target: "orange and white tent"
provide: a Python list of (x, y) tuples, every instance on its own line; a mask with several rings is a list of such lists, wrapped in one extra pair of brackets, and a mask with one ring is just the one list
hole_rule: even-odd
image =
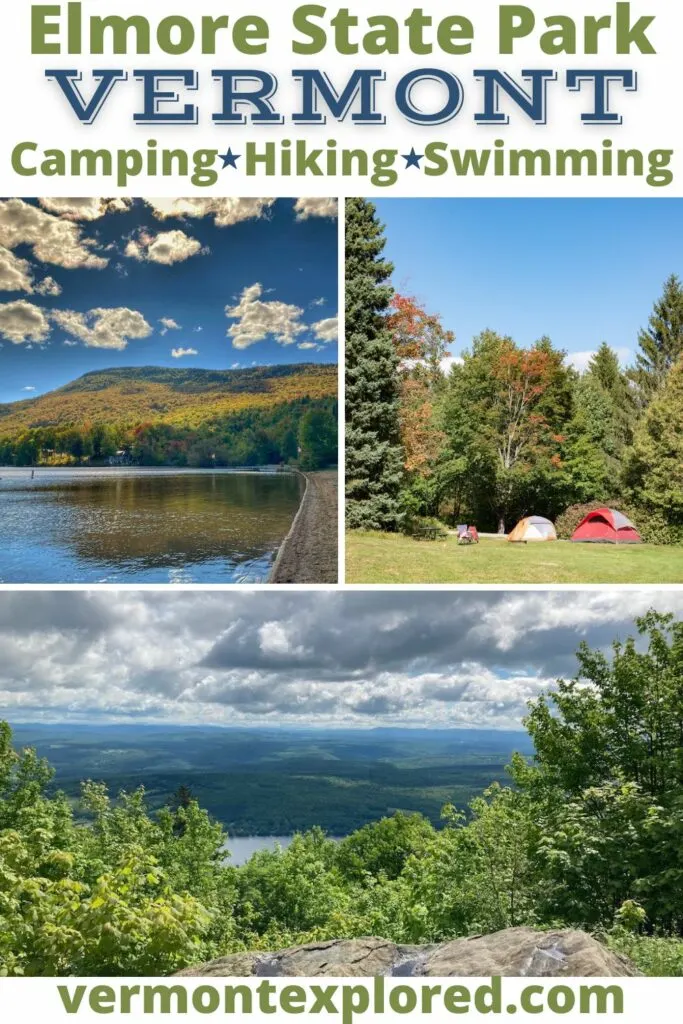
[(552, 522), (544, 517), (536, 516), (522, 518), (509, 535), (507, 539), (511, 542), (519, 542), (521, 543), (543, 541), (553, 541), (557, 540), (555, 528)]

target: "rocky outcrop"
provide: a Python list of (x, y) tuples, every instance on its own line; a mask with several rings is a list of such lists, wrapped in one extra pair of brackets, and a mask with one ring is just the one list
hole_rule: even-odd
[(575, 929), (541, 932), (528, 928), (512, 928), (488, 935), (464, 938), (434, 945), (414, 946), (397, 945), (374, 937), (349, 940), (333, 940), (294, 947), (273, 953), (255, 952), (234, 954), (188, 968), (178, 973), (185, 976), (260, 977), (308, 977), (321, 976), (344, 977), (400, 976), (409, 977), (448, 976), (577, 977), (611, 977), (632, 976), (638, 973), (627, 959), (613, 952), (586, 933)]

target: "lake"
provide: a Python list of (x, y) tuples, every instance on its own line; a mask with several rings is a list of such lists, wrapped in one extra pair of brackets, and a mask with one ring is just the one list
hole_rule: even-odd
[[(277, 843), (285, 850), (291, 843), (293, 835), (286, 836), (264, 836), (230, 837), (224, 849), (228, 850), (230, 854), (229, 863), (235, 866), (239, 866), (247, 862), (254, 853), (261, 850), (274, 850)], [(340, 836), (328, 836), (327, 838), (338, 841)]]
[(292, 843), (293, 836), (260, 836), (238, 837), (229, 837), (226, 847), (230, 854), (229, 863), (235, 866), (239, 866), (245, 863), (256, 852), (264, 849), (273, 850), (278, 842), (283, 849), (288, 847)]
[(279, 546), (289, 530), (301, 499), (303, 484), (297, 474), (217, 470), (113, 469), (36, 469), (34, 480), (29, 469), (0, 468), (0, 583), (253, 583), (266, 582)]

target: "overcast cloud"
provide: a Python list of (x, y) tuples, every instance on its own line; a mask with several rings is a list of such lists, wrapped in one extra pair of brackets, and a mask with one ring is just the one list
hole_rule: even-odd
[(683, 614), (683, 595), (672, 591), (508, 592), (244, 592), (4, 592), (0, 592), (0, 714), (11, 720), (95, 720), (138, 719), (182, 723), (245, 724), (469, 726), (503, 728), (519, 726), (528, 699), (576, 671), (575, 651), (581, 639), (607, 650), (612, 640), (633, 634), (633, 618), (650, 608)]

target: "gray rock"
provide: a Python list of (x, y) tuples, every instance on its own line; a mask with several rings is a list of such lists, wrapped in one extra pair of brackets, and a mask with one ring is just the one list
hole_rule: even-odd
[(540, 931), (520, 926), (492, 934), (458, 939), (440, 944), (417, 946), (399, 945), (374, 937), (313, 943), (270, 953), (254, 952), (233, 954), (202, 964), (191, 966), (177, 973), (182, 976), (261, 977), (299, 977), (448, 976), (579, 977), (615, 977), (632, 976), (638, 973), (631, 962), (610, 950), (585, 932), (576, 930)]

